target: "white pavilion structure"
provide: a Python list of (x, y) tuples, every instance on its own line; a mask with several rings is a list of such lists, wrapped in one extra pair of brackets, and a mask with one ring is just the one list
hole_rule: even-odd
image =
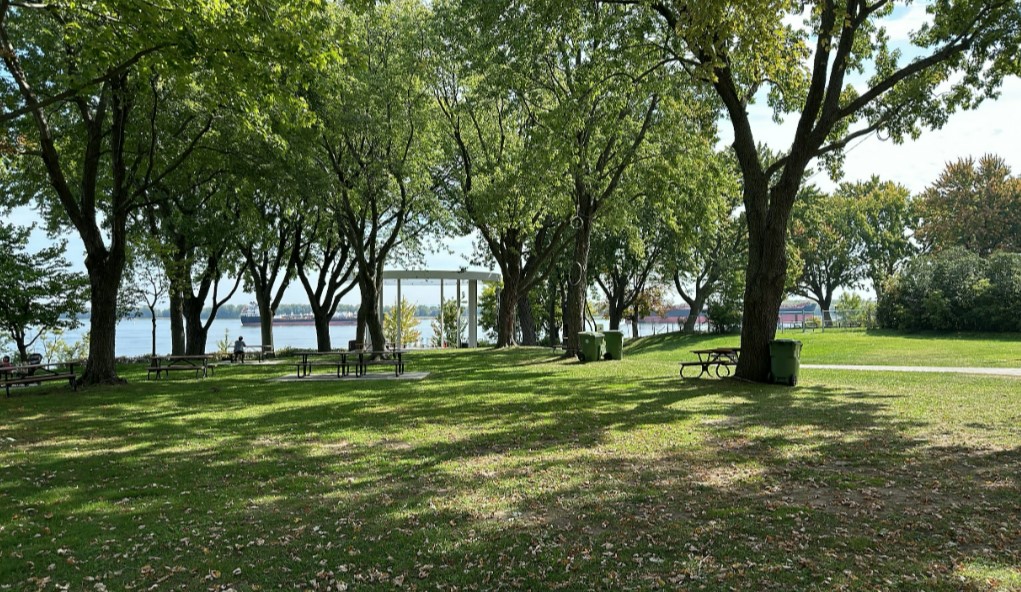
[[(462, 269), (454, 271), (432, 270), (390, 270), (382, 272), (383, 285), (396, 285), (396, 301), (399, 308), (402, 297), (401, 293), (402, 285), (439, 285), (441, 306), (444, 301), (444, 287), (449, 282), (453, 282), (456, 291), (459, 308), (462, 282), (467, 282), (467, 311), (468, 315), (467, 336), (468, 347), (478, 347), (478, 282), (499, 282), (502, 278), (499, 273), (482, 271), (470, 271)], [(402, 343), (401, 315), (397, 315), (397, 343)], [(382, 319), (384, 296), (381, 289), (378, 305), (380, 317)], [(442, 314), (440, 314), (440, 332), (443, 336)]]

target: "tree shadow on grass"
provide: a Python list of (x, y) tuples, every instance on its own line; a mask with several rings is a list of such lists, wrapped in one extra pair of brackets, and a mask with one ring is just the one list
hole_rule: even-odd
[(1018, 450), (934, 445), (922, 425), (889, 412), (897, 397), (836, 386), (812, 385), (796, 390), (729, 381), (581, 375), (568, 365), (531, 364), (529, 354), (509, 353), (498, 362), (515, 366), (512, 375), (462, 359), (434, 359), (441, 381), (395, 384), (284, 385), (263, 389), (266, 371), (203, 383), (89, 392), (75, 400), (31, 401), (0, 424), (20, 440), (0, 452), (1, 581), (25, 588), (33, 577), (80, 583), (84, 573), (103, 575), (106, 587), (320, 587), (338, 582), (365, 587), (556, 588), (582, 589), (706, 587), (710, 589), (957, 589), (986, 587), (984, 582), (962, 579), (962, 568), (974, 563), (1008, 571), (1019, 564)]

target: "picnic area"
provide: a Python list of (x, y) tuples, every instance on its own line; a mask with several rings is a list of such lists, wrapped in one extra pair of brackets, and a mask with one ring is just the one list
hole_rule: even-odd
[(294, 373), (294, 363), (230, 365), (203, 379), (146, 381), (144, 363), (120, 368), (128, 385), (71, 390), (56, 383), (22, 389), (0, 406), (0, 581), (11, 589), (55, 589), (75, 581), (91, 589), (341, 590), (376, 589), (704, 589), (712, 590), (817, 589), (1018, 590), (1021, 586), (1021, 430), (1021, 380), (1017, 377), (811, 369), (812, 364), (914, 364), (1019, 368), (1021, 343), (1015, 336), (921, 336), (821, 333), (805, 335), (799, 387), (755, 384), (728, 378), (680, 378), (677, 365), (697, 351), (729, 346), (734, 337), (663, 335), (629, 342), (622, 360), (581, 364), (538, 348), (420, 352), (414, 365), (431, 373), (420, 381), (274, 380)]

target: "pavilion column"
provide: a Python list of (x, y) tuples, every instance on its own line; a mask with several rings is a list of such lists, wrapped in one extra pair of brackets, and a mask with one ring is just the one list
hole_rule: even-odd
[(477, 280), (469, 280), (468, 307), (468, 346), (471, 348), (477, 348), (477, 294), (478, 284)]
[(403, 349), (402, 321), (403, 311), (401, 289), (401, 280), (397, 278), (396, 287), (397, 299), (396, 322), (396, 348)]
[(459, 277), (456, 281), (456, 295), (457, 313), (455, 327), (455, 337), (457, 341), (454, 347), (460, 348), (461, 344), (460, 339), (460, 335), (461, 305), (460, 296), (461, 298), (461, 281)]
[(444, 338), (445, 334), (444, 327), (444, 281), (441, 277), (440, 282), (440, 303), (439, 326), (440, 333), (437, 340), (440, 348), (444, 348)]

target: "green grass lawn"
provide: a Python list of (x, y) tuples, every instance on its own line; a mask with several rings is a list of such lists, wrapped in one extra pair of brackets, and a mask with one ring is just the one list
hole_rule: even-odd
[[(695, 346), (736, 343), (737, 339), (658, 336), (631, 345), (624, 361), (580, 365), (538, 349), (423, 353), (412, 356), (409, 370), (431, 372), (425, 381), (275, 382), (294, 366), (252, 364), (221, 368), (214, 378), (146, 382), (143, 366), (123, 369), (128, 385), (73, 393), (56, 386), (27, 388), (0, 403), (0, 590), (303, 590), (686, 589), (1021, 590), (1021, 380), (977, 376), (804, 370), (798, 389), (725, 380), (678, 380), (677, 363)], [(960, 365), (1018, 365), (1021, 341), (828, 333), (782, 335), (805, 340), (804, 362), (875, 363), (894, 356), (901, 363)]]

